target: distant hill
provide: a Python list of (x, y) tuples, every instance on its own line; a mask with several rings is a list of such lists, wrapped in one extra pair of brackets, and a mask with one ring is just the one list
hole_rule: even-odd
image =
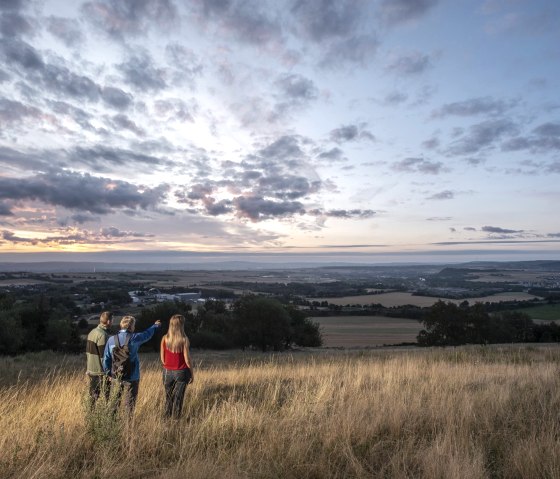
[(335, 262), (287, 262), (283, 263), (273, 262), (245, 261), (221, 261), (217, 260), (213, 262), (176, 262), (172, 263), (164, 262), (118, 262), (72, 261), (0, 262), (0, 272), (62, 273), (75, 273), (145, 271), (204, 271), (265, 270), (328, 269), (346, 270), (356, 272), (360, 270), (410, 271), (416, 271), (425, 274), (431, 274), (450, 269), (452, 274), (456, 270), (515, 270), (538, 271), (560, 271), (560, 261), (517, 261), (513, 262), (481, 261), (456, 264), (432, 264), (404, 263), (378, 264)]

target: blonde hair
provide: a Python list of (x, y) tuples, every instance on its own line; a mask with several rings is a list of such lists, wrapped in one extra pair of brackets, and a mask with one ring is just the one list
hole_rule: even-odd
[(111, 322), (112, 321), (113, 313), (108, 311), (105, 311), (101, 313), (99, 320), (100, 324), (107, 326), (109, 322)]
[(185, 346), (188, 345), (188, 339), (185, 332), (184, 328), (185, 322), (185, 317), (181, 315), (177, 314), (170, 318), (168, 331), (164, 338), (166, 347), (169, 351), (177, 353), (182, 351)]
[(132, 316), (125, 316), (121, 319), (120, 324), (120, 328), (123, 329), (129, 330), (133, 328), (135, 324), (136, 319)]

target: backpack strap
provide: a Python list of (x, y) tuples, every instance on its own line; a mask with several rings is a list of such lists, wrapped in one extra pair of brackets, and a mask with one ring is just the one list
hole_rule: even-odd
[(121, 345), (118, 337), (118, 333), (114, 335), (114, 339), (116, 344), (114, 345), (117, 346), (117, 344), (120, 349), (121, 347)]
[(122, 347), (127, 347), (130, 340), (132, 336), (132, 334), (126, 333), (126, 337), (125, 342), (124, 342)]

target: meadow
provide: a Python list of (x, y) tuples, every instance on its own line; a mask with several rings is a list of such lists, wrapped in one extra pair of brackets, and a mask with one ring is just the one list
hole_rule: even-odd
[(397, 318), (381, 316), (335, 316), (333, 317), (314, 317), (313, 321), (320, 323), (323, 340), (323, 346), (328, 347), (360, 347), (390, 345), (405, 343), (416, 343), (416, 338), (423, 326), (419, 321), (403, 318)]
[[(326, 301), (331, 304), (344, 306), (347, 305), (368, 305), (373, 303), (380, 304), (385, 307), (390, 307), (406, 305), (412, 305), (420, 307), (430, 307), (440, 299), (446, 302), (452, 302), (459, 305), (465, 299), (451, 299), (423, 296), (415, 296), (411, 293), (405, 292), (390, 292), (386, 293), (367, 295), (324, 298), (309, 298), (309, 301), (316, 301), (321, 302)], [(523, 292), (517, 293), (512, 292), (472, 298), (466, 300), (471, 304), (478, 302), (522, 301), (530, 300), (538, 297)]]
[(346, 351), (313, 350), (269, 355), (251, 352), (208, 353), (193, 351), (197, 370), (195, 383), (188, 387), (184, 418), (172, 423), (162, 419), (162, 391), (160, 369), (154, 354), (144, 354), (139, 399), (133, 420), (111, 420), (101, 407), (87, 415), (83, 406), (85, 383), (83, 358), (45, 353), (0, 359), (0, 478), (15, 478), (239, 478), (549, 478), (560, 477), (560, 349), (556, 346), (540, 347), (504, 346), (437, 349)]

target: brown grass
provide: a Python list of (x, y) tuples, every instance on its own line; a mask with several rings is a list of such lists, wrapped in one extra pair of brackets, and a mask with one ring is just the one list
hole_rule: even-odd
[[(185, 418), (173, 423), (162, 420), (162, 387), (155, 357), (144, 361), (139, 400), (134, 421), (119, 428), (107, 440), (98, 430), (88, 432), (81, 402), (85, 385), (81, 359), (65, 358), (45, 354), (17, 360), (1, 359), (3, 385), (0, 391), (0, 478), (129, 478), (133, 477), (186, 478), (344, 478), (348, 477), (445, 478), (513, 478), (560, 477), (560, 374), (560, 349), (505, 347), (435, 350), (281, 354), (269, 356), (224, 353), (222, 357), (198, 354), (199, 369), (195, 383), (187, 391)], [(50, 367), (51, 375), (40, 374), (43, 367)], [(34, 371), (26, 367), (42, 362)]]
[(403, 318), (395, 318), (380, 316), (335, 316), (331, 317), (315, 317), (311, 319), (320, 324), (323, 338), (323, 346), (328, 347), (366, 347), (406, 343), (416, 343), (416, 338), (423, 326), (419, 321)]

